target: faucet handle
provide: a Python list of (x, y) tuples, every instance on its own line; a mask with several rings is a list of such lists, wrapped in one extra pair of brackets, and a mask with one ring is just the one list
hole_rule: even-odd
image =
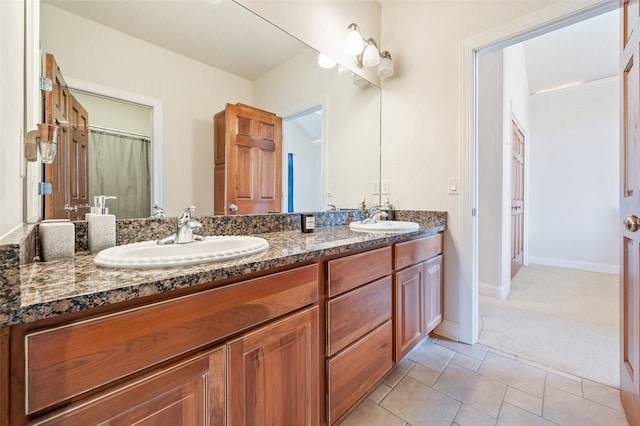
[(196, 207), (192, 205), (192, 206), (186, 208), (181, 211), (177, 218), (178, 220), (178, 226), (180, 227), (184, 225), (187, 221), (191, 220), (192, 216), (192, 213), (194, 213), (196, 209)]

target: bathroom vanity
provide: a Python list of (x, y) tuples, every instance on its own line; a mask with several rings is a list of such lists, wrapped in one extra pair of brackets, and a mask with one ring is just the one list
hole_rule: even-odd
[(405, 233), (359, 233), (340, 225), (317, 228), (313, 234), (303, 234), (298, 230), (282, 230), (259, 234), (271, 244), (268, 252), (230, 261), (174, 268), (139, 270), (109, 269), (93, 266), (91, 254), (78, 253), (73, 260), (23, 265), (20, 272), (20, 304), (1, 330), (0, 424), (129, 424), (139, 421), (147, 424), (222, 425), (305, 424), (309, 425), (336, 424), (410, 351), (442, 320), (442, 256), (446, 214), (424, 216), (419, 230)]

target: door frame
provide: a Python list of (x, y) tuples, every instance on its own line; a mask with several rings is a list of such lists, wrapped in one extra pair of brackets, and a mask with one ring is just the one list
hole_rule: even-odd
[(159, 206), (164, 206), (164, 190), (163, 133), (163, 100), (131, 92), (77, 79), (65, 77), (67, 84), (69, 88), (93, 94), (146, 106), (152, 108), (152, 136), (151, 153), (152, 157), (151, 202)]
[(458, 287), (459, 291), (459, 319), (458, 340), (472, 345), (477, 342), (479, 332), (478, 301), (478, 248), (477, 209), (478, 205), (477, 112), (477, 55), (481, 52), (495, 51), (527, 39), (618, 8), (619, 4), (618, 0), (590, 0), (581, 3), (562, 1), (525, 16), (461, 41), (459, 45), (460, 56), (461, 124), (461, 196), (458, 204), (461, 220), (459, 227), (460, 242), (459, 251), (460, 266)]
[[(322, 120), (321, 131), (322, 135), (321, 150), (322, 159), (321, 173), (320, 177), (322, 184), (321, 202), (325, 209), (329, 202), (327, 191), (329, 183), (329, 167), (328, 163), (329, 159), (329, 145), (330, 141), (329, 132), (329, 98), (327, 94), (315, 97), (306, 99), (293, 106), (282, 108), (276, 112), (284, 121), (293, 116), (302, 112), (316, 108), (320, 106), (322, 113)], [(288, 151), (287, 140), (283, 130), (282, 143), (282, 147), (283, 165), (286, 164), (286, 155)], [(283, 188), (283, 197), (282, 201), (283, 211), (286, 211), (286, 201), (284, 195), (285, 192)], [(286, 182), (286, 168), (283, 166), (282, 175), (283, 182)]]

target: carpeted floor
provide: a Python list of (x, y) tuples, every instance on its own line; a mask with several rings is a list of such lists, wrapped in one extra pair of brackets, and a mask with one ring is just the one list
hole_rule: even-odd
[(615, 275), (536, 265), (522, 267), (512, 280), (510, 295), (505, 300), (484, 296), (479, 296), (480, 331), (479, 343), (504, 352), (606, 385), (619, 387), (619, 277)]

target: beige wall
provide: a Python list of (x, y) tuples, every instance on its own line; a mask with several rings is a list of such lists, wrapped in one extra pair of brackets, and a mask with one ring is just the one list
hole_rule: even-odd
[[(241, 102), (251, 104), (251, 82), (236, 76), (134, 38), (53, 7), (42, 4), (42, 47), (44, 52), (50, 52), (55, 55), (66, 78), (88, 82), (160, 100), (163, 108), (164, 174), (164, 208), (169, 215), (177, 214), (183, 207), (196, 205), (198, 215), (213, 215), (213, 115), (224, 108), (227, 102)], [(84, 37), (75, 37), (80, 32)], [(74, 28), (73, 32), (63, 30)]]
[(24, 9), (23, 1), (0, 1), (0, 158), (0, 237), (4, 236), (22, 223), (23, 181), (21, 177), (22, 167), (21, 133), (23, 128), (23, 107), (24, 103), (23, 94), (24, 75), (23, 58)]
[(470, 37), (511, 21), (555, 2), (541, 1), (508, 2), (502, 1), (398, 1), (382, 1), (382, 43), (393, 55), (397, 72), (393, 78), (382, 82), (383, 96), (382, 125), (382, 179), (389, 179), (394, 198), (398, 198), (401, 208), (436, 210), (446, 210), (449, 214), (448, 231), (445, 238), (445, 266), (444, 323), (441, 328), (448, 334), (455, 335), (460, 316), (460, 288), (470, 289), (472, 284), (459, 282), (461, 268), (470, 268), (459, 263), (458, 247), (461, 243), (461, 196), (447, 194), (447, 178), (461, 176), (461, 131), (460, 42)]

